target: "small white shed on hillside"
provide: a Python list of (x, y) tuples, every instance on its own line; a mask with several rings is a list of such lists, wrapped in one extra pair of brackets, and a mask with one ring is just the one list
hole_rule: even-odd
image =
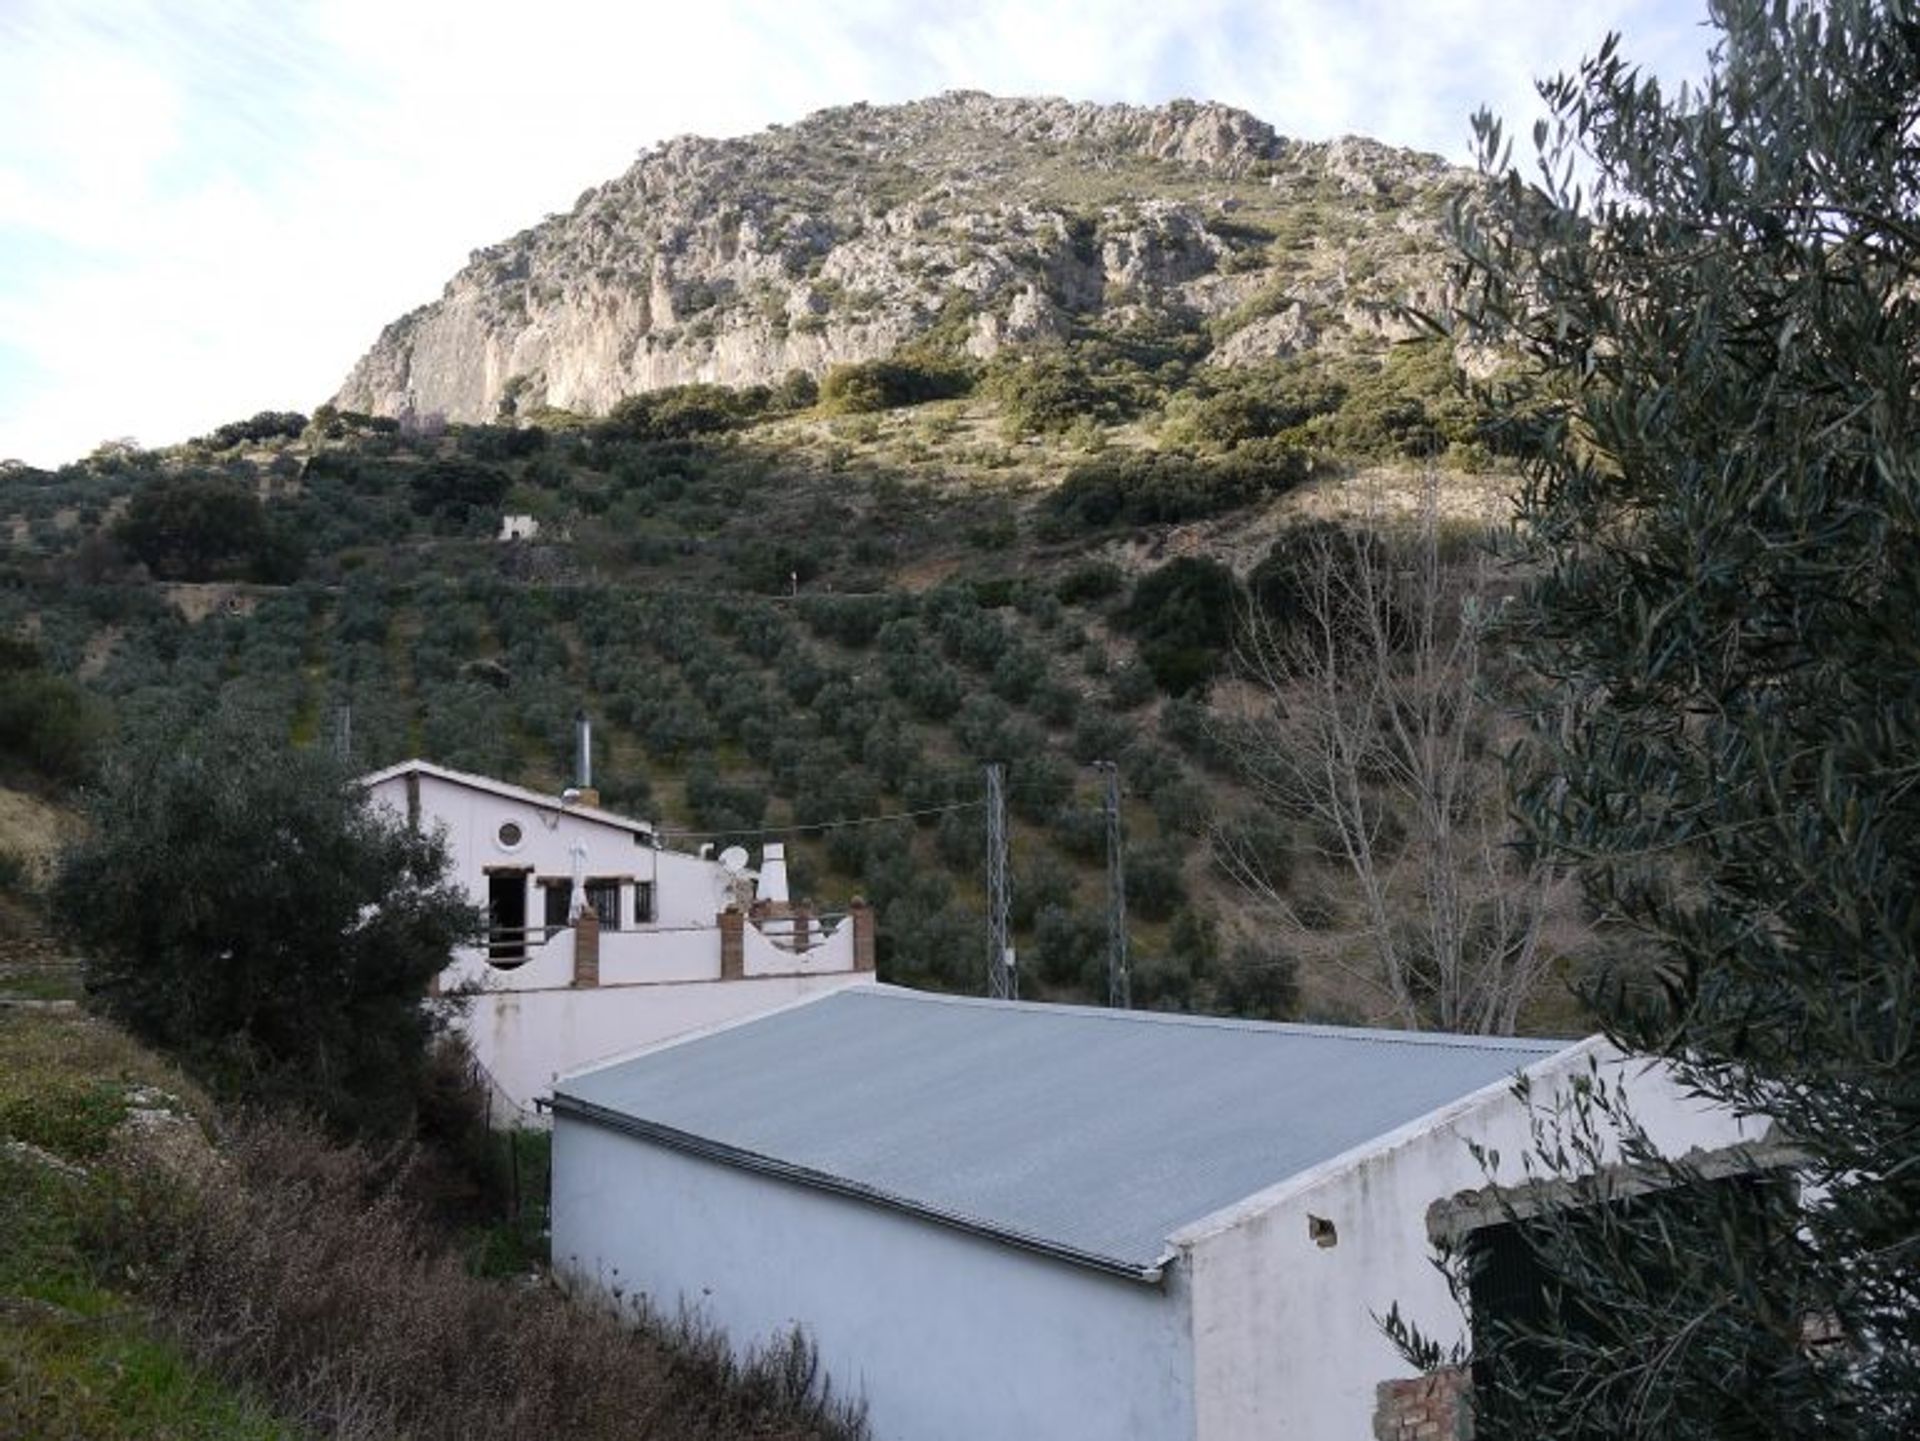
[(1569, 1043), (1300, 1026), (951, 998), (873, 986), (822, 997), (560, 1081), (554, 1098), (553, 1257), (577, 1281), (642, 1296), (670, 1313), (683, 1303), (747, 1348), (800, 1324), (814, 1340), (836, 1389), (865, 1395), (879, 1441), (1044, 1437), (1051, 1441), (1367, 1441), (1380, 1383), (1409, 1374), (1373, 1319), (1394, 1303), (1433, 1335), (1457, 1333), (1460, 1318), (1430, 1261), (1429, 1208), (1486, 1182), (1466, 1142), (1498, 1147), (1510, 1169), (1527, 1144), (1527, 1114), (1509, 1089), (1518, 1072), (1544, 1097), (1596, 1062), (1629, 1087), (1652, 1138), (1675, 1154), (1753, 1141), (1734, 1118), (1687, 1101), (1656, 1072), (1621, 1060), (1596, 1041)]

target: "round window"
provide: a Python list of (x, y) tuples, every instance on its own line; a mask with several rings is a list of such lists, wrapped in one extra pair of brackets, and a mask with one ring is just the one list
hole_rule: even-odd
[(497, 838), (500, 845), (504, 848), (511, 849), (517, 847), (523, 839), (523, 833), (521, 827), (516, 823), (510, 821), (502, 824), (498, 829)]

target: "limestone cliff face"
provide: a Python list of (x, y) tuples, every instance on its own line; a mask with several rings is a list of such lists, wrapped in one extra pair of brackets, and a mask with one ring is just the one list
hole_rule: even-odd
[(985, 359), (1007, 345), (1035, 345), (1143, 324), (1201, 335), (1219, 364), (1249, 363), (1393, 330), (1392, 301), (1433, 299), (1442, 274), (1439, 222), (1447, 198), (1468, 180), (1438, 160), (1351, 138), (1325, 145), (1286, 141), (1253, 116), (1221, 105), (1111, 106), (957, 93), (898, 107), (847, 106), (741, 140), (674, 139), (644, 154), (625, 175), (581, 196), (572, 211), (476, 253), (438, 299), (388, 326), (333, 399), (342, 408), (395, 415), (408, 406), (472, 422), (548, 407), (598, 414), (627, 394), (688, 382), (773, 383), (795, 369), (818, 375), (837, 363), (882, 358), (911, 343)]

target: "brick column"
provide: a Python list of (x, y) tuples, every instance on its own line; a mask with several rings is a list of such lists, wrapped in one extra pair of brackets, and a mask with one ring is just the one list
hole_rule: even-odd
[(589, 906), (583, 909), (575, 924), (575, 942), (573, 986), (577, 988), (596, 988), (600, 982), (600, 924), (597, 912)]
[(1372, 1425), (1376, 1441), (1472, 1441), (1472, 1414), (1469, 1398), (1470, 1372), (1458, 1367), (1444, 1367), (1427, 1375), (1381, 1382), (1376, 1388), (1376, 1409)]
[(854, 970), (858, 972), (871, 972), (875, 970), (875, 926), (873, 910), (863, 897), (856, 896), (850, 901), (849, 910), (853, 931)]
[(744, 932), (745, 918), (738, 906), (730, 905), (717, 918), (720, 931), (721, 961), (721, 980), (744, 979)]

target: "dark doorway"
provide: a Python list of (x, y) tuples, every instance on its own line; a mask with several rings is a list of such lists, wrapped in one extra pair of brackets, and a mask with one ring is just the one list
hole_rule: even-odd
[(489, 960), (496, 964), (517, 964), (526, 958), (527, 887), (524, 873), (491, 874), (488, 879), (488, 908)]

